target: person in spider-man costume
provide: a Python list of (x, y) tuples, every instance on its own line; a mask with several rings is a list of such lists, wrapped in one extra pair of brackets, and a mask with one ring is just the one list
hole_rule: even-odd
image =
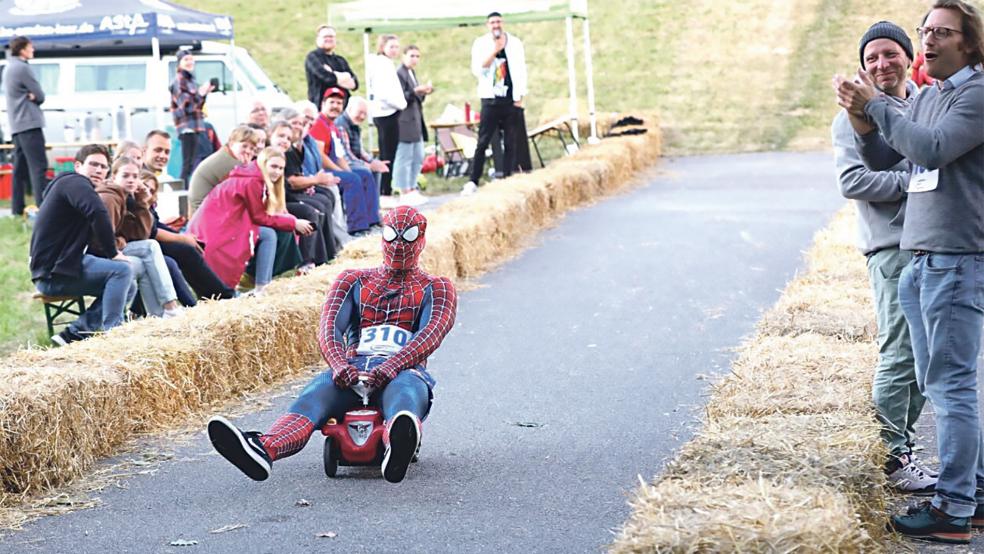
[[(304, 447), (315, 430), (321, 429), (331, 417), (340, 420), (347, 411), (361, 405), (361, 398), (352, 388), (361, 373), (368, 373), (367, 384), (373, 392), (369, 402), (380, 407), (388, 427), (383, 439), (386, 447), (382, 469), (384, 478), (391, 482), (401, 482), (419, 445), (422, 421), (429, 411), (435, 382), (426, 369), (426, 358), (437, 349), (453, 325), (456, 313), (456, 292), (449, 279), (429, 275), (418, 268), (418, 261), (425, 244), (426, 218), (412, 207), (401, 206), (387, 213), (383, 221), (383, 266), (372, 269), (342, 271), (329, 290), (320, 321), (318, 336), (321, 352), (329, 367), (312, 380), (284, 415), (280, 416), (267, 433), (241, 431), (220, 415), (208, 422), (208, 436), (218, 452), (253, 480), (264, 480), (269, 477), (272, 462), (297, 453)], [(388, 355), (373, 355), (385, 351)]]

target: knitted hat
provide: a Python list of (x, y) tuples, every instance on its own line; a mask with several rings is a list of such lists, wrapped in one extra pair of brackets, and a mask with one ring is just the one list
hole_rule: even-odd
[(900, 45), (908, 57), (911, 62), (914, 58), (912, 45), (911, 41), (904, 30), (894, 23), (887, 21), (879, 21), (870, 27), (863, 36), (860, 41), (859, 48), (859, 55), (862, 67), (865, 68), (864, 53), (866, 45), (873, 40), (884, 38), (894, 41)]
[(185, 49), (181, 49), (176, 52), (176, 61), (179, 65), (182, 59), (182, 58), (188, 55), (190, 55), (193, 53), (190, 51)]

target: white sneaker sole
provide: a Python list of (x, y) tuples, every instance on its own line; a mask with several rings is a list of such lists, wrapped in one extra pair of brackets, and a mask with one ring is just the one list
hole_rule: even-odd
[(393, 418), (389, 433), (390, 443), (386, 451), (382, 466), (382, 472), (385, 479), (392, 483), (400, 483), (405, 477), (407, 471), (419, 446), (420, 434), (419, 424), (415, 416), (408, 411), (400, 411)]
[(256, 453), (251, 446), (247, 443), (245, 435), (235, 426), (222, 416), (214, 416), (208, 423), (207, 427), (209, 438), (216, 451), (250, 478), (257, 481), (263, 481), (269, 477), (271, 470), (269, 462)]

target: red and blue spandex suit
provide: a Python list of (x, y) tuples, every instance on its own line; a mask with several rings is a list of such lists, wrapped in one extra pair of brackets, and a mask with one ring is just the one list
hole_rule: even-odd
[[(428, 413), (434, 381), (426, 371), (426, 358), (437, 349), (453, 325), (456, 312), (456, 293), (452, 283), (446, 278), (432, 276), (418, 269), (418, 261), (425, 244), (426, 218), (411, 207), (401, 206), (388, 213), (383, 220), (383, 266), (372, 269), (343, 271), (331, 287), (321, 317), (318, 338), (328, 369), (313, 379), (289, 409), (260, 440), (273, 461), (300, 452), (314, 431), (325, 425), (330, 418), (341, 419), (345, 412), (361, 405), (361, 398), (349, 388), (357, 381), (359, 372), (369, 373), (369, 386), (374, 390), (370, 403), (380, 406), (386, 421), (402, 410), (411, 411), (420, 422)], [(394, 325), (410, 333), (410, 338), (398, 352), (388, 357), (357, 355), (361, 330), (379, 325)]]

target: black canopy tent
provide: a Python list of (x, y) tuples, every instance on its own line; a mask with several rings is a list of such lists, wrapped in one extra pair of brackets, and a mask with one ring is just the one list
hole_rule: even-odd
[(175, 49), (183, 45), (199, 46), (202, 40), (233, 40), (232, 17), (197, 11), (161, 0), (48, 0), (44, 2), (33, 0), (14, 0), (2, 3), (0, 10), (0, 46), (6, 47), (14, 36), (23, 35), (30, 38), (39, 56), (80, 54), (93, 55), (98, 52), (151, 51), (159, 56), (160, 52)]

